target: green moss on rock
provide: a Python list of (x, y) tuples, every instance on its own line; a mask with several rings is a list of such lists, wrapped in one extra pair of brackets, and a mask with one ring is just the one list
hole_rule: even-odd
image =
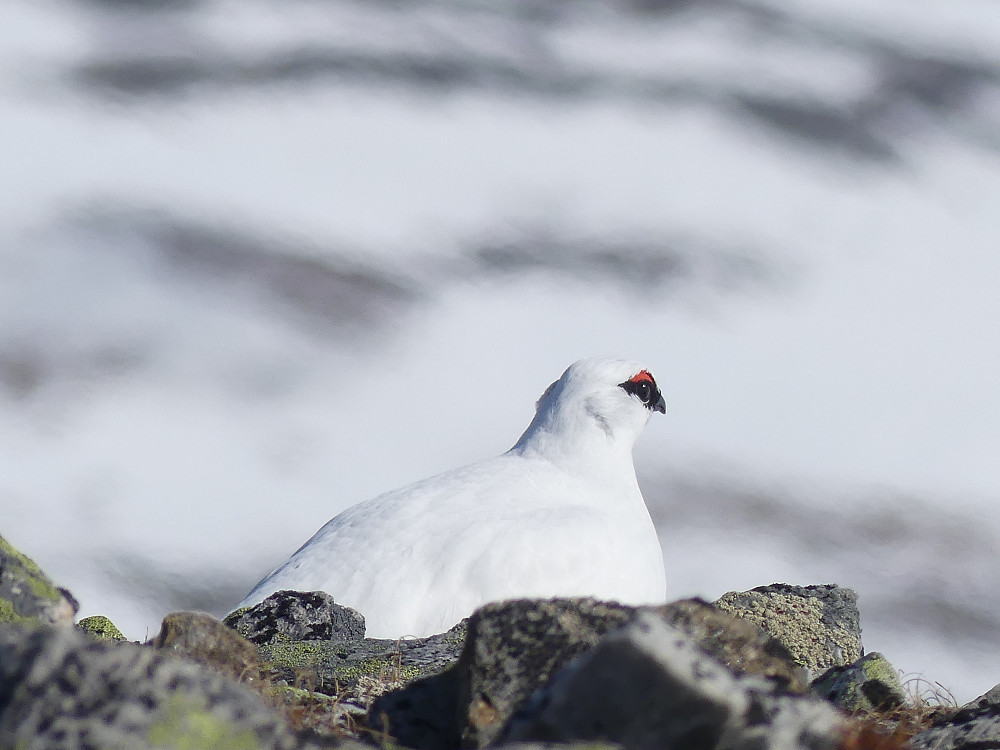
[(126, 640), (125, 636), (114, 624), (110, 619), (102, 615), (96, 615), (81, 619), (76, 626), (79, 630), (99, 639), (113, 641), (122, 641)]
[(36, 597), (54, 601), (60, 600), (62, 596), (58, 589), (35, 562), (15, 548), (0, 535), (0, 556), (6, 559), (8, 566), (13, 562), (14, 566), (22, 568), (27, 575), (26, 581)]
[(258, 750), (261, 746), (254, 730), (237, 727), (213, 714), (207, 707), (202, 697), (177, 692), (169, 697), (159, 716), (152, 722), (147, 731), (147, 739), (150, 747), (177, 750)]
[(364, 658), (347, 661), (341, 666), (335, 666), (334, 653), (338, 644), (327, 641), (298, 641), (273, 643), (260, 649), (262, 656), (274, 664), (285, 669), (298, 670), (324, 666), (331, 668), (333, 676), (341, 683), (352, 683), (364, 676), (378, 676), (391, 675), (403, 680), (413, 679), (421, 675), (419, 666), (403, 664), (394, 656)]
[(74, 614), (75, 603), (71, 604), (67, 597), (45, 574), (35, 562), (15, 548), (0, 536), (0, 621), (20, 626), (71, 624)]
[(813, 690), (850, 713), (861, 713), (890, 710), (907, 705), (909, 701), (897, 671), (883, 655), (873, 651), (851, 665), (832, 669), (813, 683)]
[(37, 624), (37, 618), (21, 616), (16, 610), (13, 603), (9, 599), (0, 598), (0, 622), (6, 623), (19, 626), (31, 626)]

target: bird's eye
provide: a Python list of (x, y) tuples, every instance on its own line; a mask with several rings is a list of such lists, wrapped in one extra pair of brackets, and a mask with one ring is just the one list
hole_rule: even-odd
[(651, 401), (653, 393), (653, 389), (648, 381), (640, 381), (636, 383), (634, 393), (643, 403), (648, 405)]
[(650, 410), (663, 411), (662, 398), (653, 378), (647, 371), (643, 370), (631, 379), (619, 384), (626, 392), (638, 398), (643, 405)]

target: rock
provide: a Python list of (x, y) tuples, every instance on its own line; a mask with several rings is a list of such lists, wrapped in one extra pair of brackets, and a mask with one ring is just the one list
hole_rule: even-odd
[(549, 600), (515, 600), (484, 605), (469, 618), (467, 638), (458, 663), (443, 674), (417, 681), (376, 701), (369, 714), (369, 723), (374, 729), (386, 731), (402, 744), (427, 750), (457, 747), (481, 747), (490, 742), (517, 707), (573, 657), (593, 647), (602, 635), (627, 623), (634, 615), (634, 608), (590, 599), (553, 599)]
[[(160, 632), (149, 644), (174, 655), (183, 656), (251, 687), (264, 697), (266, 703), (279, 709), (293, 727), (306, 729), (326, 735), (352, 736), (358, 718), (364, 716), (372, 699), (382, 692), (402, 686), (402, 682), (394, 679), (388, 671), (384, 676), (361, 675), (339, 683), (335, 678), (325, 683), (336, 697), (294, 686), (296, 682), (303, 682), (311, 688), (317, 681), (316, 663), (294, 671), (262, 660), (261, 651), (267, 652), (271, 649), (290, 649), (297, 644), (282, 642), (273, 646), (258, 647), (241, 637), (237, 632), (211, 616), (198, 613), (182, 612), (169, 615), (164, 619)], [(334, 647), (342, 649), (349, 644), (325, 641), (302, 641), (302, 647)], [(350, 672), (351, 662), (343, 664), (334, 658), (329, 666), (330, 671)], [(390, 663), (390, 657), (385, 657), (384, 663)], [(355, 644), (371, 643), (362, 641)]]
[(11, 546), (4, 538), (0, 537), (0, 622), (30, 627), (41, 625), (72, 625), (78, 606), (74, 598), (66, 591), (57, 587), (34, 562)]
[(144, 750), (152, 747), (191, 750), (237, 748), (275, 750), (302, 750), (334, 745), (301, 739), (249, 689), (192, 662), (168, 656), (159, 651), (130, 643), (98, 641), (71, 628), (43, 628), (32, 630), (0, 625), (0, 746), (28, 750), (87, 747)]
[[(480, 747), (492, 741), (500, 729), (529, 697), (574, 657), (592, 648), (604, 635), (630, 623), (640, 609), (588, 599), (555, 599), (551, 600), (520, 600), (486, 605), (471, 617), (467, 644), (455, 668), (437, 676), (415, 682), (374, 702), (368, 722), (379, 731), (386, 731), (406, 746), (440, 750), (458, 745)], [(730, 615), (701, 600), (683, 600), (650, 610), (693, 636), (700, 645), (739, 673), (753, 673), (767, 678), (778, 687), (792, 691), (805, 691), (808, 683), (784, 646), (753, 624)]]
[(860, 659), (863, 654), (857, 596), (854, 591), (831, 584), (801, 587), (784, 584), (773, 584), (748, 591), (727, 593), (716, 602), (717, 606), (757, 625), (785, 645), (795, 658), (798, 664), (816, 674), (832, 667), (850, 664)]
[(223, 622), (252, 643), (260, 645), (311, 640), (336, 641), (362, 640), (365, 635), (365, 618), (353, 609), (337, 604), (329, 594), (321, 591), (307, 592), (279, 591), (252, 607), (240, 609), (227, 616)]
[(456, 665), (438, 674), (416, 680), (395, 691), (389, 692), (375, 700), (370, 707), (365, 724), (372, 734), (391, 737), (395, 743), (401, 746), (423, 750), (452, 750), (459, 747), (458, 739), (461, 733), (456, 712), (459, 704), (459, 669)]
[(465, 620), (445, 633), (420, 639), (396, 640), (370, 639), (347, 641), (310, 640), (295, 642), (281, 642), (259, 647), (260, 656), (270, 664), (276, 676), (294, 685), (304, 685), (310, 689), (329, 694), (342, 694), (345, 688), (359, 699), (365, 701), (376, 694), (398, 687), (405, 682), (440, 672), (457, 660), (465, 638)]
[(962, 708), (983, 708), (992, 705), (1000, 705), (1000, 683), (981, 696), (967, 704)]
[(261, 680), (262, 663), (256, 647), (224, 624), (210, 615), (191, 612), (170, 613), (163, 619), (159, 633), (150, 641), (150, 645), (161, 650), (188, 658), (239, 682), (257, 683)]
[(806, 695), (790, 695), (778, 689), (774, 681), (751, 675), (738, 676), (701, 650), (691, 638), (653, 612), (641, 612), (630, 626), (606, 637), (591, 651), (564, 668), (514, 716), (500, 734), (500, 742), (540, 741), (550, 743), (581, 741), (612, 743), (628, 750), (655, 748), (724, 748), (728, 749), (819, 750), (836, 747), (847, 721), (830, 705), (818, 698)]
[(777, 686), (792, 692), (804, 692), (809, 688), (804, 669), (797, 667), (793, 655), (782, 643), (748, 620), (740, 618), (700, 599), (685, 599), (651, 610), (689, 636), (704, 650), (736, 674), (755, 674), (774, 680)]
[(910, 700), (901, 682), (899, 673), (883, 655), (873, 651), (849, 666), (834, 667), (812, 683), (812, 691), (850, 713), (883, 712), (909, 705)]
[(458, 666), (460, 678), (458, 714), (461, 718), (461, 743), (463, 747), (482, 747), (491, 743), (512, 713), (574, 657), (594, 647), (602, 636), (625, 625), (634, 617), (635, 609), (619, 604), (586, 599), (552, 599), (548, 600), (516, 600), (487, 605), (476, 611), (470, 619), (466, 643)]
[(96, 615), (81, 619), (76, 625), (77, 629), (93, 637), (104, 640), (115, 641), (124, 641), (126, 638), (110, 619), (102, 615)]
[(980, 750), (1000, 747), (1000, 704), (994, 703), (982, 707), (964, 708), (936, 723), (931, 727), (910, 739), (909, 746), (912, 750)]

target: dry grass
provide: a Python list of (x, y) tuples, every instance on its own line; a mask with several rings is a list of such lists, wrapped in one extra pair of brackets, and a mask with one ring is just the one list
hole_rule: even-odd
[(911, 698), (915, 706), (935, 707), (945, 709), (953, 709), (958, 708), (958, 704), (953, 693), (939, 682), (931, 681), (919, 674), (903, 675), (903, 686)]
[(903, 675), (903, 685), (910, 697), (911, 705), (880, 712), (875, 712), (853, 717), (842, 739), (840, 746), (841, 750), (907, 750), (911, 738), (958, 710), (957, 702), (952, 692), (939, 683), (928, 680), (921, 675)]

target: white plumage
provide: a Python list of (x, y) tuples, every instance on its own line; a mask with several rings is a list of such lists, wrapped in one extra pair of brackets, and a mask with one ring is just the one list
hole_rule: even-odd
[(634, 474), (631, 449), (653, 411), (665, 411), (662, 397), (651, 375), (638, 363), (594, 357), (573, 363), (538, 401), (535, 417), (513, 448), (498, 457), (434, 476), (353, 506), (330, 520), (286, 562), (258, 583), (237, 608), (256, 604), (277, 590), (324, 591), (365, 615), (368, 637), (424, 636), (444, 631), (485, 602), (522, 597), (591, 596), (633, 604), (664, 602), (665, 580), (661, 548)]

